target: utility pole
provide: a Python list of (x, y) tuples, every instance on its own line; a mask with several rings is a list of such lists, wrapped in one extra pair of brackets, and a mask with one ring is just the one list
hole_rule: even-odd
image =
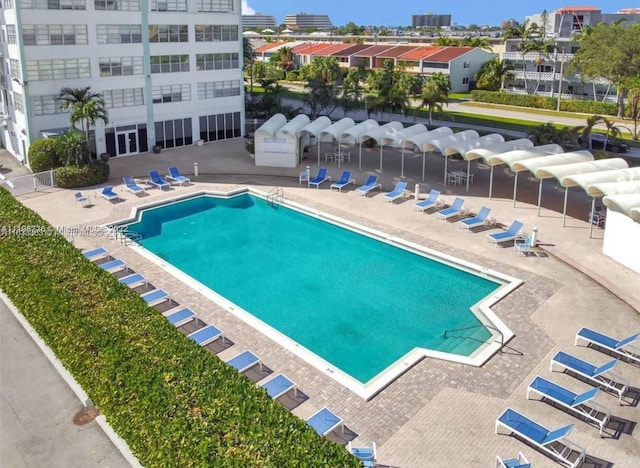
[(557, 106), (556, 111), (559, 112), (561, 107), (561, 103), (562, 87), (563, 79), (564, 67), (565, 59), (564, 46), (562, 50), (560, 69), (559, 78), (558, 92), (557, 99)]

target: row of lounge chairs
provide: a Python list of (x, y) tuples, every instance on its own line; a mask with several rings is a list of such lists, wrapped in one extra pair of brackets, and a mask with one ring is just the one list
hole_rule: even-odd
[[(111, 257), (106, 248), (101, 247), (83, 252), (84, 257), (95, 263), (104, 270), (113, 274), (120, 273), (126, 270), (127, 274), (119, 274), (118, 281), (122, 284), (134, 289), (145, 285), (144, 290), (140, 292), (140, 296), (150, 308), (164, 304), (168, 306), (163, 314), (169, 323), (179, 328), (193, 321), (201, 322), (196, 313), (188, 307), (180, 307), (180, 304), (173, 300), (168, 292), (163, 289), (155, 289), (147, 290), (148, 281), (144, 275), (130, 270), (124, 260)], [(325, 436), (341, 427), (344, 432), (343, 420), (327, 408), (323, 407), (306, 420), (307, 424), (320, 435)], [(297, 397), (298, 390), (296, 384), (284, 374), (279, 373), (259, 385), (273, 399), (279, 399), (292, 390)], [(223, 330), (211, 324), (206, 324), (186, 335), (198, 345), (203, 347), (219, 339), (226, 341)], [(249, 350), (245, 350), (225, 362), (242, 374), (257, 366), (262, 370), (263, 366), (260, 357)], [(374, 466), (366, 463), (368, 459), (372, 463), (375, 459), (375, 444), (372, 454), (368, 454), (367, 448), (349, 450), (364, 461), (366, 466)]]
[[(560, 350), (551, 360), (550, 371), (557, 369), (571, 373), (594, 385), (594, 388), (581, 393), (577, 393), (541, 376), (536, 376), (527, 389), (527, 399), (531, 399), (534, 394), (583, 420), (598, 427), (601, 438), (611, 417), (611, 410), (593, 401), (601, 390), (617, 395), (619, 404), (622, 404), (623, 398), (629, 387), (628, 380), (611, 372), (618, 362), (616, 358), (602, 365), (598, 366)], [(495, 429), (496, 434), (503, 428), (525, 440), (554, 458), (573, 467), (579, 465), (586, 457), (586, 450), (566, 438), (575, 425), (571, 424), (553, 430), (549, 429), (511, 408), (507, 408), (496, 420)], [(577, 332), (575, 339), (575, 346), (582, 342), (636, 365), (640, 364), (640, 349), (633, 345), (640, 337), (640, 333), (636, 333), (622, 340), (616, 339), (597, 331), (584, 327)], [(519, 467), (530, 466), (526, 460), (520, 464), (521, 458), (503, 461), (497, 456), (498, 466), (509, 467)]]

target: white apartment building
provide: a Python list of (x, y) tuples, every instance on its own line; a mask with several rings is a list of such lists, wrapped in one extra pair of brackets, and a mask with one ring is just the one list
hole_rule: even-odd
[(109, 115), (109, 124), (98, 123), (92, 133), (92, 151), (96, 154), (108, 153), (112, 157), (150, 152), (154, 146), (167, 149), (190, 145), (199, 140), (206, 142), (241, 137), (244, 126), (244, 104), (241, 0), (2, 0), (0, 19), (2, 34), (0, 45), (0, 119), (0, 136), (5, 147), (23, 162), (28, 163), (28, 149), (31, 142), (48, 135), (60, 133), (69, 127), (69, 113), (60, 111), (57, 97), (62, 87), (80, 88), (91, 86), (91, 91), (102, 93)]

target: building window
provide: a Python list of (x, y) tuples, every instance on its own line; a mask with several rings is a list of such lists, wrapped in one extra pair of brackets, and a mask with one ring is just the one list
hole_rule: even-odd
[(37, 116), (41, 115), (45, 115), (58, 114), (67, 112), (60, 109), (57, 95), (46, 95), (42, 96), (31, 96), (33, 115)]
[(211, 12), (226, 13), (230, 13), (234, 12), (233, 4), (233, 0), (197, 0), (197, 12)]
[(131, 88), (125, 89), (106, 90), (102, 93), (106, 108), (115, 108), (139, 106), (144, 105), (143, 88)]
[(9, 62), (10, 73), (12, 78), (17, 80), (22, 81), (21, 67), (19, 61), (15, 59), (10, 59)]
[(218, 98), (232, 96), (240, 96), (241, 84), (240, 80), (226, 80), (228, 81), (206, 82), (198, 83), (198, 99), (200, 100)]
[(187, 118), (185, 119), (180, 119), (164, 121), (155, 123), (155, 129), (156, 145), (162, 148), (182, 147), (193, 143), (192, 130), (192, 118)]
[(200, 138), (205, 141), (214, 141), (238, 137), (241, 137), (240, 120), (240, 112), (202, 116), (199, 118), (200, 128)]
[(174, 84), (172, 85), (154, 86), (152, 89), (153, 103), (165, 103), (187, 101), (191, 100), (191, 89), (190, 84)]
[(24, 104), (23, 97), (21, 94), (17, 93), (14, 92), (13, 94), (15, 110), (20, 112), (24, 114)]
[(87, 29), (86, 25), (77, 25), (69, 24), (65, 25), (41, 24), (36, 25), (30, 24), (24, 24), (22, 31), (24, 45), (64, 45), (87, 44)]
[(167, 43), (188, 42), (188, 25), (149, 25), (149, 41), (153, 43)]
[(201, 71), (204, 70), (235, 69), (239, 67), (238, 53), (217, 53), (215, 54), (197, 54), (196, 57), (197, 70)]
[(85, 0), (20, 0), (20, 4), (23, 9), (40, 9), (63, 10), (86, 10)]
[(470, 78), (466, 77), (462, 79), (462, 84), (465, 85), (469, 84), (469, 79)]
[(27, 78), (30, 81), (52, 80), (80, 78), (91, 78), (90, 61), (88, 58), (80, 58), (78, 59), (39, 60), (26, 62)]
[(7, 25), (6, 29), (7, 31), (7, 43), (10, 44), (17, 44), (17, 36), (16, 29), (15, 25)]
[(14, 8), (14, 0), (5, 0), (1, 3), (3, 3), (3, 9), (8, 10), (13, 10)]
[(436, 62), (423, 62), (423, 68), (431, 68), (442, 69), (446, 69), (450, 68), (448, 63)]
[(165, 56), (151, 56), (151, 73), (168, 73), (189, 71), (189, 55), (167, 55)]
[(150, 0), (150, 10), (153, 11), (187, 12), (187, 0)]
[(237, 26), (231, 25), (195, 25), (195, 38), (197, 42), (232, 41), (238, 41), (239, 35)]
[(470, 62), (468, 61), (464, 61), (463, 64), (463, 68), (469, 68), (470, 66)]
[(140, 11), (140, 0), (94, 0), (95, 10), (127, 11)]
[(142, 43), (141, 34), (141, 25), (97, 25), (97, 40), (98, 44), (113, 44), (136, 43)]
[(143, 57), (102, 57), (97, 60), (99, 60), (100, 75), (101, 77), (112, 76), (143, 75)]

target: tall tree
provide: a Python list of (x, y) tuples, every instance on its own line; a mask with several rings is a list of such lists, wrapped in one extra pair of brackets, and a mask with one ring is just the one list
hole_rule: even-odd
[(429, 123), (431, 126), (434, 109), (443, 112), (443, 106), (447, 104), (449, 88), (450, 89), (447, 76), (447, 81), (445, 84), (443, 76), (435, 76), (443, 74), (436, 74), (426, 79), (422, 85), (421, 102), (420, 107), (425, 107), (428, 109), (429, 119)]
[(276, 53), (270, 57), (269, 61), (274, 64), (278, 67), (283, 70), (288, 71), (294, 68), (293, 52), (291, 48), (286, 46), (283, 46), (278, 49)]
[(108, 113), (103, 99), (101, 94), (91, 92), (90, 87), (80, 88), (72, 88), (66, 87), (61, 89), (58, 98), (61, 102), (60, 107), (63, 110), (67, 110), (71, 111), (70, 120), (71, 125), (75, 128), (78, 123), (80, 123), (80, 129), (83, 133), (87, 143), (89, 140), (89, 129), (99, 121), (108, 124)]
[(604, 116), (596, 115), (592, 115), (586, 119), (586, 125), (574, 127), (574, 131), (581, 134), (583, 147), (584, 147), (590, 150), (592, 149), (591, 136), (593, 130), (595, 126), (599, 123), (604, 123), (608, 120)]
[(363, 84), (366, 79), (366, 70), (363, 65), (356, 68), (351, 68), (347, 73), (343, 81), (343, 86), (341, 100), (341, 106), (345, 113), (360, 108), (360, 103), (365, 100), (365, 90)]
[(504, 33), (504, 40), (505, 42), (510, 39), (519, 39), (518, 50), (523, 56), (521, 61), (525, 90), (529, 92), (527, 81), (526, 64), (527, 63), (524, 58), (524, 55), (536, 49), (532, 44), (532, 39), (538, 35), (539, 33), (538, 27), (536, 23), (529, 23), (528, 20), (521, 24), (515, 24), (507, 28)]
[(476, 73), (474, 77), (476, 81), (476, 87), (479, 89), (491, 91), (497, 91), (504, 88), (504, 82), (512, 79), (514, 74), (513, 72), (514, 68), (512, 63), (501, 59), (497, 57), (484, 63)]

